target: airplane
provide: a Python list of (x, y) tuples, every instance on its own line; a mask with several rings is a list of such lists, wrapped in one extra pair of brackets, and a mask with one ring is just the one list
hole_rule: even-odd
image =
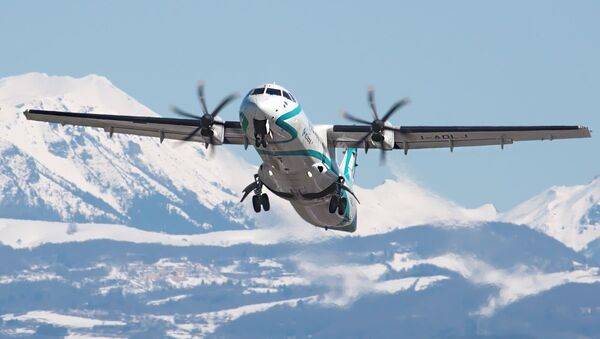
[[(262, 160), (254, 179), (242, 192), (242, 203), (251, 193), (253, 210), (257, 213), (270, 210), (269, 196), (264, 191), (265, 187), (275, 195), (290, 202), (297, 213), (307, 222), (320, 228), (349, 232), (357, 230), (357, 206), (359, 200), (352, 190), (357, 162), (358, 149), (380, 149), (382, 161), (387, 151), (402, 150), (406, 155), (409, 151), (431, 148), (448, 148), (452, 152), (456, 147), (498, 145), (502, 148), (516, 141), (535, 140), (548, 140), (592, 137), (589, 128), (582, 126), (394, 126), (388, 121), (393, 114), (410, 102), (407, 98), (397, 101), (382, 116), (376, 108), (373, 89), (369, 88), (367, 97), (372, 120), (363, 119), (344, 112), (342, 116), (356, 124), (349, 125), (314, 125), (310, 123), (299, 102), (289, 90), (276, 84), (264, 84), (251, 89), (242, 100), (239, 110), (239, 121), (224, 121), (217, 116), (225, 106), (237, 98), (236, 93), (225, 97), (212, 112), (208, 111), (204, 93), (204, 83), (199, 83), (197, 90), (203, 115), (194, 115), (173, 106), (173, 112), (184, 118), (151, 117), (65, 112), (29, 109), (24, 112), (27, 119), (36, 121), (102, 128), (111, 135), (117, 133), (160, 138), (161, 143), (166, 139), (205, 143), (207, 148), (226, 144), (243, 145), (246, 150), (251, 144)], [(343, 156), (339, 164), (336, 159), (336, 148), (343, 149)]]

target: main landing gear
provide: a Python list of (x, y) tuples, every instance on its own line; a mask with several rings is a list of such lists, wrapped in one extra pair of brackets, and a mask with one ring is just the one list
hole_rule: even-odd
[(251, 193), (249, 192), (254, 192), (252, 199), (252, 203), (254, 211), (258, 213), (262, 210), (266, 211), (270, 211), (270, 204), (269, 199), (267, 194), (262, 192), (263, 183), (260, 181), (259, 177), (256, 173), (254, 176), (254, 182), (248, 185), (243, 191), (244, 194), (241, 200), (242, 203), (246, 197)]
[(270, 209), (270, 204), (268, 196), (265, 192), (261, 194), (256, 194), (252, 197), (252, 201), (253, 207), (255, 212), (258, 213), (261, 211), (261, 206), (264, 211), (269, 211)]
[(342, 216), (345, 214), (348, 207), (348, 199), (342, 195), (342, 189), (344, 186), (344, 178), (340, 177), (338, 180), (338, 184), (335, 193), (331, 196), (329, 206), (329, 212), (333, 214), (337, 211), (338, 215)]

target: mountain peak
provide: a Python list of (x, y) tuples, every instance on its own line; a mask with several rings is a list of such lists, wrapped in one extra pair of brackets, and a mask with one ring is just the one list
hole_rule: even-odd
[(217, 159), (208, 161), (203, 147), (195, 142), (181, 146), (169, 140), (161, 144), (157, 139), (134, 136), (114, 135), (111, 139), (103, 129), (63, 126), (26, 120), (23, 111), (30, 108), (64, 111), (149, 116), (159, 116), (112, 84), (107, 78), (93, 74), (78, 78), (67, 76), (53, 76), (42, 73), (29, 73), (0, 79), (0, 159), (0, 216), (6, 217), (69, 221), (121, 222), (151, 229), (190, 233), (221, 229), (251, 227), (245, 205), (238, 205), (238, 193), (252, 176), (253, 168), (239, 159), (232, 167), (232, 157), (227, 150), (221, 151)]
[(54, 110), (68, 110), (80, 112), (92, 112), (127, 115), (154, 116), (158, 115), (118, 88), (108, 78), (94, 74), (90, 74), (79, 78), (68, 76), (54, 76), (44, 73), (33, 72), (20, 75), (0, 78), (0, 102), (3, 106), (7, 105), (15, 107), (22, 111), (29, 108), (40, 108)]
[(500, 220), (521, 224), (526, 224), (551, 236), (577, 250), (584, 248), (589, 242), (600, 236), (600, 177), (595, 177), (589, 184), (570, 186), (554, 186), (526, 201), (502, 215)]

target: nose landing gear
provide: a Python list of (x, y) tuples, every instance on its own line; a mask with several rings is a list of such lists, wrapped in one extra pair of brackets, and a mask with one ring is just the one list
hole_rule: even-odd
[(259, 148), (261, 145), (266, 148), (267, 144), (266, 137), (269, 131), (268, 130), (267, 120), (260, 120), (254, 119), (253, 122), (254, 127), (255, 147)]
[(240, 202), (243, 202), (250, 192), (254, 192), (252, 199), (252, 203), (254, 211), (258, 213), (262, 210), (266, 211), (270, 211), (270, 204), (268, 196), (266, 193), (262, 193), (263, 184), (258, 175), (259, 174), (254, 174), (254, 182), (248, 185), (243, 191), (243, 196)]
[(261, 146), (266, 147), (267, 145), (267, 143), (265, 135), (263, 135), (255, 133), (255, 147), (257, 147), (257, 148)]

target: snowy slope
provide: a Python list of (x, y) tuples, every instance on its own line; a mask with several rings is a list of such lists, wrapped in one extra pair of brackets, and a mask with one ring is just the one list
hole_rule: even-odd
[[(283, 238), (268, 243), (266, 234), (244, 243), (241, 232), (250, 239), (261, 230), (242, 230), (183, 236), (163, 234), (120, 226), (80, 224), (70, 232), (67, 224), (44, 222), (33, 225), (29, 240), (38, 235), (61, 233), (74, 238), (72, 242), (27, 248), (10, 238), (26, 228), (25, 221), (1, 220), (0, 239), (6, 239), (13, 248), (0, 246), (0, 255), (4, 260), (0, 268), (0, 337), (11, 337), (36, 333), (57, 336), (78, 335), (82, 337), (111, 336), (127, 337), (157, 335), (164, 337), (333, 337), (351, 327), (366, 328), (369, 332), (348, 333), (342, 337), (363, 337), (362, 333), (378, 337), (403, 337), (418, 333), (428, 337), (446, 337), (448, 333), (476, 332), (462, 337), (497, 333), (489, 330), (499, 316), (523, 323), (502, 327), (505, 332), (498, 337), (537, 337), (531, 333), (541, 328), (551, 332), (566, 328), (573, 333), (559, 337), (580, 337), (597, 328), (600, 320), (600, 277), (597, 265), (547, 235), (524, 226), (486, 222), (477, 227), (416, 227), (363, 237), (333, 237), (324, 242), (296, 243)], [(130, 238), (130, 242), (103, 240), (79, 242), (104, 230), (104, 237), (87, 239)], [(226, 232), (239, 235), (237, 242), (218, 243), (216, 235), (229, 238)], [(243, 332), (232, 333), (234, 327)]]
[(592, 241), (600, 236), (600, 177), (596, 177), (591, 183), (586, 185), (566, 186), (555, 186), (528, 200), (500, 216), (500, 220), (520, 224), (524, 224), (543, 232), (576, 250), (580, 250)]
[(14, 248), (32, 248), (47, 244), (57, 244), (95, 240), (111, 240), (142, 244), (158, 244), (172, 246), (221, 246), (226, 247), (241, 244), (272, 245), (279, 243), (292, 242), (319, 242), (330, 238), (329, 233), (325, 234), (319, 229), (306, 228), (303, 232), (291, 232), (283, 227), (242, 230), (232, 230), (209, 232), (198, 234), (171, 234), (160, 232), (153, 232), (123, 225), (112, 224), (70, 223), (29, 220), (5, 219), (0, 219), (0, 243)]
[(115, 135), (111, 140), (103, 130), (53, 125), (27, 121), (22, 113), (26, 108), (155, 116), (156, 114), (115, 87), (105, 78), (93, 75), (77, 79), (32, 73), (0, 80), (0, 154), (3, 160), (0, 166), (0, 215), (7, 217), (54, 220), (68, 220), (127, 223), (150, 229), (161, 229), (166, 231), (193, 232), (208, 230), (215, 226), (223, 228), (244, 228), (252, 225), (246, 212), (237, 202), (239, 192), (253, 172), (252, 166), (237, 159), (225, 150), (214, 161), (208, 161), (200, 145), (188, 144), (177, 147), (177, 143), (166, 142), (161, 145), (156, 139)]
[(418, 225), (427, 224), (450, 225), (463, 225), (476, 222), (496, 220), (496, 210), (493, 205), (487, 204), (475, 209), (464, 208), (427, 190), (406, 178), (397, 178), (393, 180), (387, 180), (382, 184), (371, 189), (364, 189), (357, 187), (355, 191), (361, 202), (358, 208), (358, 221), (360, 225), (356, 233), (360, 235), (380, 234), (399, 228), (399, 225)]
[[(272, 212), (255, 215), (248, 204), (239, 205), (240, 190), (251, 180), (255, 167), (236, 157), (223, 146), (215, 159), (207, 159), (202, 145), (188, 143), (183, 145), (168, 140), (161, 145), (157, 139), (132, 136), (115, 135), (112, 139), (101, 129), (63, 126), (27, 121), (22, 113), (27, 107), (82, 112), (154, 116), (158, 115), (116, 87), (106, 78), (94, 75), (77, 78), (30, 73), (0, 79), (0, 155), (3, 160), (0, 164), (0, 218), (126, 224), (152, 231), (175, 233), (192, 233), (230, 229), (253, 228), (256, 223), (265, 226), (281, 225), (289, 232), (306, 232), (310, 227), (297, 216), (289, 205), (280, 199), (273, 199)], [(359, 235), (387, 232), (394, 229), (432, 222), (459, 223), (495, 219), (495, 210), (489, 205), (473, 210), (465, 209), (434, 194), (406, 179), (390, 180), (373, 189), (356, 189), (362, 203), (359, 208)], [(381, 196), (392, 197), (382, 201)]]

